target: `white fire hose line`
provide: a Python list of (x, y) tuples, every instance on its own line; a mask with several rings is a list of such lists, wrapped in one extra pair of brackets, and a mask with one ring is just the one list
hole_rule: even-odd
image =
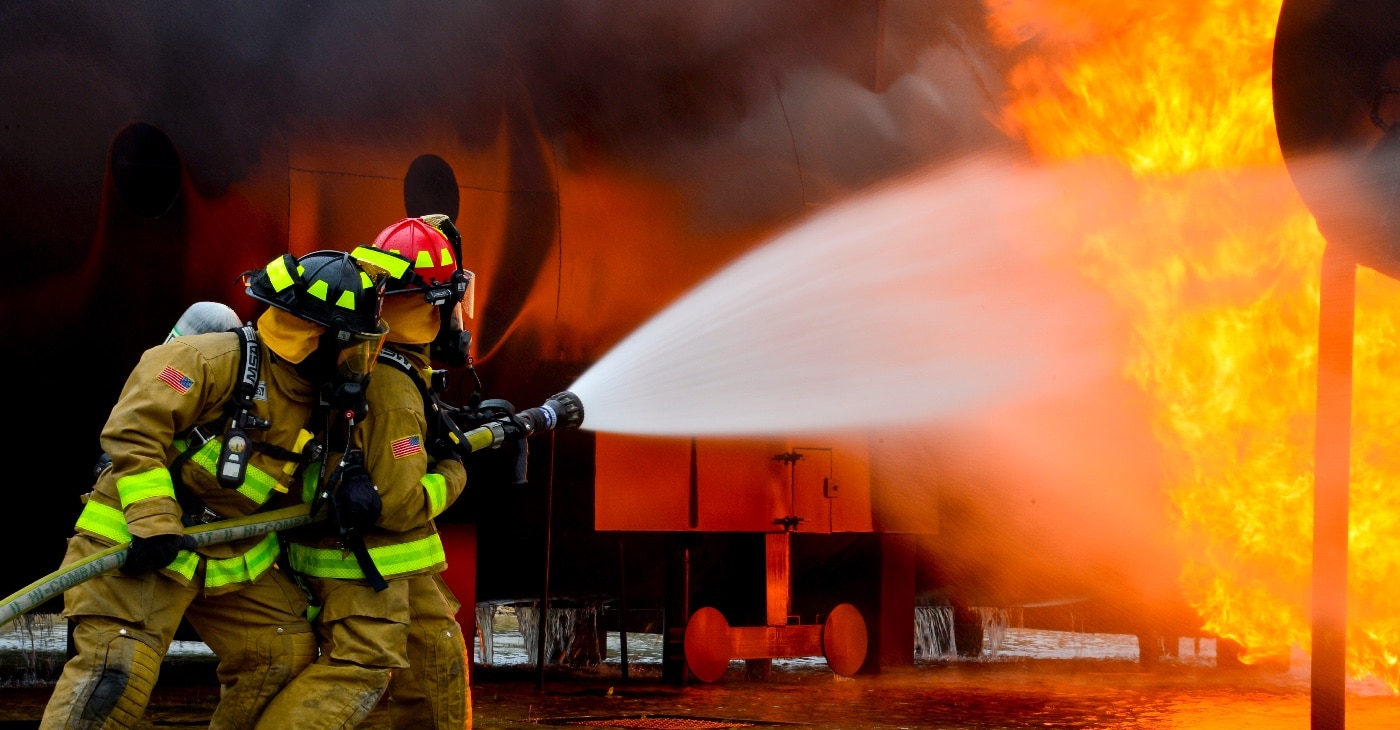
[[(8, 623), (70, 588), (124, 564), (129, 543), (120, 543), (62, 568), (41, 578), (0, 601), (0, 627)], [(289, 507), (187, 528), (184, 533), (195, 538), (198, 546), (207, 546), (294, 528), (324, 519), (325, 511), (313, 518), (310, 514), (310, 504), (300, 504)]]

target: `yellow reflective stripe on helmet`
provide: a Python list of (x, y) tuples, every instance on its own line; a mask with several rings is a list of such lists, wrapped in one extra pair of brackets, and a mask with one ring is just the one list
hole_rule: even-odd
[(195, 552), (184, 550), (180, 550), (174, 560), (164, 568), (174, 571), (188, 580), (193, 580), (199, 561), (199, 555)]
[(439, 266), (454, 266), (455, 264), (452, 252), (448, 247), (445, 246), (440, 249), (441, 259)]
[(432, 517), (438, 517), (446, 507), (447, 490), (445, 477), (439, 474), (428, 473), (420, 481), (428, 497)]
[(434, 268), (436, 265), (430, 252), (426, 250), (420, 250), (417, 254), (414, 264), (415, 268)]
[(328, 283), (323, 280), (318, 280), (310, 283), (306, 290), (307, 293), (323, 301), (327, 301)]
[(140, 500), (156, 497), (166, 497), (174, 499), (175, 495), (171, 475), (165, 467), (159, 467), (143, 473), (124, 476), (118, 479), (116, 484), (123, 509)]
[(280, 293), (294, 283), (294, 276), (287, 270), (285, 257), (278, 257), (268, 264), (265, 268), (269, 283), (275, 291)]
[(351, 311), (355, 310), (356, 297), (354, 292), (347, 290), (343, 290), (335, 303), (335, 305)]
[(279, 554), (280, 547), (275, 533), (270, 533), (255, 546), (241, 555), (224, 559), (209, 559), (206, 563), (205, 588), (215, 588), (234, 583), (254, 581), (271, 567)]
[(370, 264), (386, 271), (391, 278), (396, 279), (402, 278), (406, 273), (411, 262), (402, 257), (386, 253), (380, 249), (372, 247), (359, 246), (351, 254), (353, 258)]
[[(258, 505), (265, 504), (273, 490), (285, 491), (278, 479), (250, 464), (246, 470), (243, 484), (236, 488), (238, 492)], [(217, 476), (217, 461), (222, 448), (222, 437), (217, 437), (208, 441), (196, 452), (189, 457), (189, 461), (198, 465), (213, 475)]]
[[(439, 535), (434, 534), (427, 537), (407, 543), (370, 548), (369, 552), (372, 560), (383, 576), (388, 577), (430, 568), (447, 560)], [(292, 543), (287, 548), (291, 566), (296, 571), (321, 578), (360, 579), (366, 578), (354, 555), (335, 548), (315, 548)]]
[(76, 523), (76, 527), (101, 536), (117, 543), (127, 542), (132, 539), (122, 511), (110, 506), (89, 499), (85, 505)]

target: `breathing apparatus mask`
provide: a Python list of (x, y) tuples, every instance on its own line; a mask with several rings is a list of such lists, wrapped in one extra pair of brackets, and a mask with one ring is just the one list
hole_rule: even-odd
[(358, 332), (346, 329), (327, 328), (321, 337), (316, 353), (325, 355), (323, 376), (318, 378), (324, 391), (323, 398), (334, 408), (357, 421), (365, 416), (364, 390), (389, 328), (381, 322), (376, 332)]
[(439, 307), (441, 319), (439, 331), (430, 346), (430, 353), (432, 357), (454, 367), (468, 364), (471, 336), (466, 327), (466, 321), (473, 318), (474, 273), (463, 269), (454, 271), (450, 289), (453, 295)]

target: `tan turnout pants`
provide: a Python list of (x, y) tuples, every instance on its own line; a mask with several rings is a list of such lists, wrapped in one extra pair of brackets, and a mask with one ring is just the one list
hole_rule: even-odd
[(407, 648), (409, 667), (394, 671), (387, 692), (369, 715), (358, 727), (364, 730), (458, 730), (471, 727), (468, 644), (456, 617), (461, 605), (438, 573), (409, 576), (410, 623)]
[[(64, 614), (73, 623), (76, 654), (65, 665), (39, 726), (45, 730), (135, 727), (143, 716), (163, 658), (184, 616), (218, 658), (217, 675), (223, 689), (209, 728), (233, 730), (251, 728), (275, 695), (314, 659), (317, 645), (306, 616), (307, 601), (301, 589), (274, 567), (238, 590), (211, 596), (202, 595), (202, 566), (188, 587), (158, 571), (132, 577), (112, 570), (66, 590)], [(80, 533), (69, 539), (65, 565), (108, 547)]]

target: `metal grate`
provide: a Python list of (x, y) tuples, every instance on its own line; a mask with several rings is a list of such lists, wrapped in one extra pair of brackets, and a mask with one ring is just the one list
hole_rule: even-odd
[(640, 730), (708, 730), (724, 728), (746, 728), (768, 723), (758, 723), (750, 721), (710, 718), (696, 718), (660, 715), (636, 715), (630, 716), (557, 718), (536, 720), (537, 724), (596, 727), (629, 728)]

